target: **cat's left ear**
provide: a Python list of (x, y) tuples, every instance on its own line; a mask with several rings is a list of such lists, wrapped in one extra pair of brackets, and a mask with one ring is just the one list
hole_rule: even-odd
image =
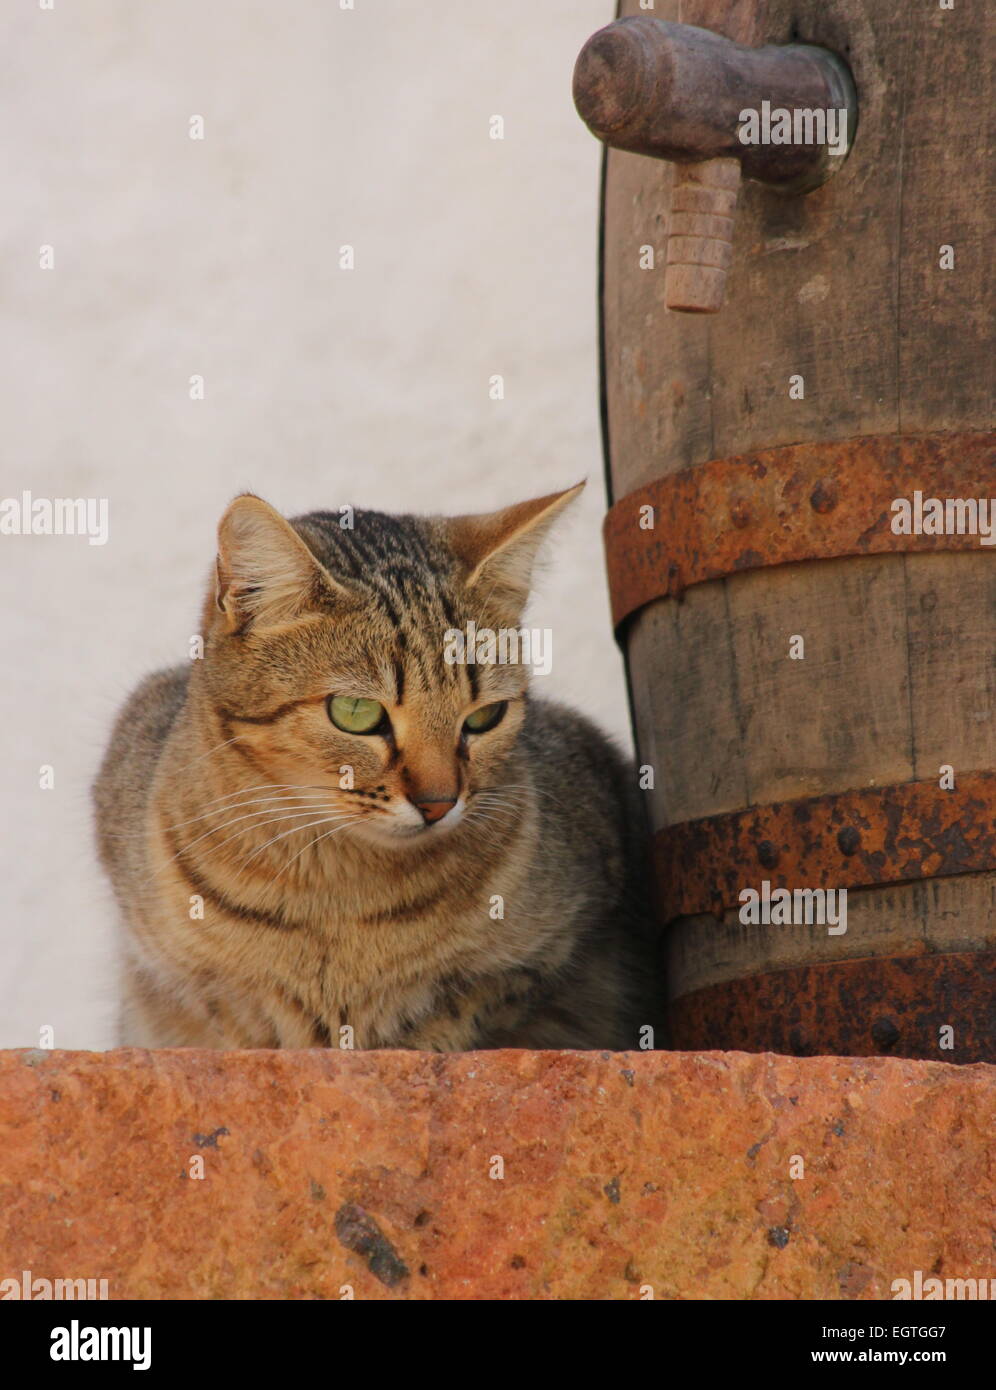
[(447, 544), (465, 568), (465, 582), (469, 587), (478, 586), (488, 594), (521, 610), (528, 598), (536, 555), (553, 522), (562, 510), (579, 495), (585, 485), (583, 481), (572, 488), (517, 504), (492, 513), (451, 518), (445, 522)]

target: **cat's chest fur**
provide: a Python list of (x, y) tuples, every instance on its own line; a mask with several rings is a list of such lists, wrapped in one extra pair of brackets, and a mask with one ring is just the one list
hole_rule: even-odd
[[(160, 889), (146, 901), (145, 958), (150, 968), (172, 976), (185, 1009), (217, 1037), (216, 1046), (406, 1046), (432, 1020), (442, 1020), (448, 1034), (471, 1037), (481, 1002), (492, 1003), (499, 978), (529, 976), (535, 961), (554, 969), (565, 952), (558, 942), (570, 928), (569, 902), (562, 901), (558, 912), (545, 884), (536, 881), (535, 812), (530, 806), (515, 828), (496, 838), (469, 865), (459, 846), (428, 858), (411, 857), (404, 873), (379, 874), (355, 855), (329, 853), (291, 884), (275, 882), (264, 866), (250, 875), (196, 852), (175, 854), (171, 837), (157, 830)], [(160, 929), (167, 920), (177, 924), (169, 933)]]

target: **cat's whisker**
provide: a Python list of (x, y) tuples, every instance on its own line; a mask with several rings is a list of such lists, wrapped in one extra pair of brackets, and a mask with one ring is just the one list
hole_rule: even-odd
[(497, 819), (487, 811), (483, 811), (479, 809), (475, 809), (467, 813), (465, 819), (465, 823), (474, 823), (481, 821), (497, 825), (503, 830), (507, 829), (508, 825), (512, 822), (513, 817), (507, 815), (500, 819)]
[[(492, 820), (492, 818), (482, 813), (472, 819), (474, 824), (480, 822), (494, 824), (503, 830), (507, 828), (507, 823), (504, 823)], [(472, 818), (468, 817), (468, 821)]]
[(521, 817), (500, 808), (492, 807), (484, 809), (479, 813), (482, 817), (486, 815), (492, 818), (496, 824), (500, 824), (506, 827), (521, 823)]
[(171, 830), (206, 819), (212, 816), (233, 810), (239, 810), (249, 806), (267, 804), (269, 809), (276, 809), (278, 803), (287, 805), (296, 804), (303, 806), (318, 805), (323, 799), (319, 796), (284, 795), (273, 797), (255, 798), (241, 802), (236, 802), (171, 825), (162, 828)]
[[(304, 805), (319, 805), (319, 799), (290, 796), (278, 797), (255, 798), (242, 802), (236, 802), (179, 822), (161, 826), (163, 830), (172, 831), (225, 812), (268, 802), (279, 802), (296, 803)], [(112, 838), (144, 838), (147, 832), (143, 830), (135, 832), (127, 832), (113, 835)], [(276, 809), (272, 805), (268, 809)]]
[[(323, 806), (314, 806), (294, 812), (287, 812), (245, 827), (241, 830), (221, 841), (218, 845), (212, 846), (208, 853), (212, 853), (234, 839), (240, 838), (244, 833), (264, 828), (270, 825), (304, 817), (314, 816), (316, 812), (329, 811), (335, 809), (330, 805)], [(217, 828), (220, 832), (245, 817), (238, 817)], [(209, 831), (193, 842), (187, 849), (214, 832)], [(308, 828), (306, 827), (293, 827), (297, 828)]]
[(241, 788), (209, 801), (200, 802), (203, 806), (208, 807), (221, 804), (231, 799), (251, 792), (264, 790), (273, 791), (308, 791), (315, 790), (327, 793), (332, 789), (315, 784), (283, 784), (271, 782), (267, 782), (253, 786)]
[[(314, 828), (322, 824), (327, 824), (334, 820), (342, 821), (342, 813), (316, 821), (309, 825), (298, 827), (294, 827), (275, 836), (266, 842), (238, 865), (239, 869), (243, 868), (267, 848), (278, 840), (290, 834)], [(364, 819), (362, 815), (345, 820), (345, 824), (352, 824)], [(344, 828), (341, 824), (339, 828)]]
[[(252, 830), (260, 829), (280, 821), (314, 815), (316, 810), (327, 809), (332, 810), (331, 805), (324, 808), (314, 807), (265, 820), (254, 825), (244, 826), (242, 830), (211, 847), (204, 856), (205, 858), (233, 840), (238, 838)], [(211, 829), (180, 849), (163, 864), (147, 881), (151, 881), (160, 875), (176, 860), (187, 853), (196, 845), (213, 834), (219, 833), (238, 821), (250, 817), (238, 817)], [(253, 813), (257, 815), (266, 813)]]
[[(531, 784), (505, 784), (493, 790), (504, 792), (520, 790), (524, 791), (528, 791), (538, 796), (545, 796), (563, 809), (566, 809), (560, 801), (544, 789)], [(493, 789), (484, 789), (486, 791)]]
[(524, 809), (522, 805), (495, 797), (484, 798), (475, 798), (468, 808), (468, 812), (478, 806), (482, 806), (494, 810), (499, 810), (510, 816), (521, 817)]
[(305, 847), (292, 857), (274, 877), (274, 879), (279, 878), (290, 866), (293, 862), (314, 845), (331, 835), (334, 834), (352, 824), (360, 823), (358, 822), (365, 818), (361, 816), (353, 819), (349, 820), (309, 842)]
[(521, 815), (522, 808), (511, 805), (507, 803), (489, 800), (479, 800), (471, 804), (468, 808), (468, 815), (474, 810), (482, 808), (490, 810), (500, 810), (510, 815)]
[(223, 748), (227, 747), (245, 738), (244, 736), (236, 735), (229, 739), (224, 741), (186, 764), (175, 770), (181, 772), (212, 756)]

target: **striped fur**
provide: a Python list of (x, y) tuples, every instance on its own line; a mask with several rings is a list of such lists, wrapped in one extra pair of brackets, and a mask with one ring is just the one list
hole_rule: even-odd
[[(204, 658), (145, 679), (116, 721), (94, 792), (100, 854), (116, 892), (125, 925), (123, 1043), (145, 1046), (274, 1047), (349, 1046), (459, 1050), (482, 1047), (636, 1047), (649, 1016), (641, 817), (633, 773), (597, 729), (570, 710), (529, 696), (527, 669), (519, 665), (449, 665), (443, 658), (445, 630), (519, 625), (537, 548), (554, 517), (577, 489), (478, 518), (414, 518), (359, 511), (345, 530), (338, 514), (314, 513), (289, 523), (256, 497), (236, 498), (220, 525), (217, 576), (203, 607)], [(390, 730), (369, 736), (343, 733), (328, 718), (327, 699), (336, 694), (379, 700), (389, 712)], [(464, 733), (468, 712), (507, 700), (506, 716), (488, 733)], [(413, 802), (447, 799), (458, 805), (438, 823), (425, 825)]]

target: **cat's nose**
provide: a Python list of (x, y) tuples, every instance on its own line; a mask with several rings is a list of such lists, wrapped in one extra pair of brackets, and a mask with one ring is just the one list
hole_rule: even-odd
[(448, 799), (444, 800), (418, 801), (414, 803), (421, 814), (425, 823), (430, 824), (442, 819), (453, 807), (456, 803), (456, 799)]

